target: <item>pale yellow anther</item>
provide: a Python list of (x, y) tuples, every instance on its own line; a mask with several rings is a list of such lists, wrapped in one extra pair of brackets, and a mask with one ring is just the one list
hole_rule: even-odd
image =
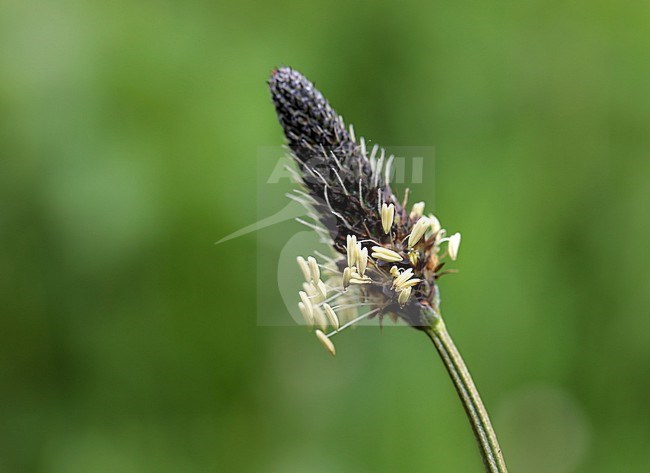
[(350, 280), (350, 284), (355, 285), (360, 285), (371, 284), (373, 281), (369, 278), (357, 279), (359, 278), (353, 278)]
[(319, 307), (318, 306), (314, 306), (314, 324), (322, 330), (326, 330), (328, 325), (328, 320), (326, 315), (323, 310)]
[(357, 260), (357, 253), (358, 249), (357, 244), (357, 240), (356, 236), (352, 235), (348, 235), (347, 238), (346, 253), (347, 251), (347, 262), (349, 267), (354, 266)]
[(323, 300), (327, 298), (327, 288), (323, 281), (319, 280), (314, 285), (318, 293), (319, 297)]
[(403, 290), (399, 293), (398, 300), (399, 305), (402, 307), (406, 304), (410, 296), (412, 291), (412, 287), (407, 287), (407, 288)]
[(408, 243), (408, 247), (411, 248), (419, 242), (422, 237), (425, 233), (430, 224), (428, 217), (422, 217), (414, 224), (409, 236)]
[(340, 325), (338, 316), (337, 316), (335, 312), (329, 304), (325, 303), (324, 305), (323, 303), (323, 308), (326, 315), (331, 326), (336, 330), (338, 330)]
[(311, 301), (306, 292), (300, 290), (299, 294), (300, 298), (306, 309), (312, 318), (313, 318), (313, 306)]
[(404, 289), (409, 288), (416, 285), (421, 282), (421, 279), (416, 278), (412, 278), (400, 284), (399, 288), (403, 290)]
[(408, 268), (408, 269), (398, 274), (393, 282), (393, 286), (396, 287), (400, 286), (401, 284), (413, 276), (413, 270), (412, 268)]
[(392, 250), (379, 246), (372, 246), (373, 253), (370, 255), (374, 258), (389, 262), (399, 262), (403, 261), (402, 256), (398, 253)]
[(313, 312), (310, 312), (307, 308), (307, 307), (303, 302), (299, 302), (298, 305), (300, 311), (304, 319), (307, 326), (312, 327), (313, 327), (314, 323)]
[(332, 356), (335, 356), (335, 349), (334, 345), (328, 337), (320, 330), (316, 330), (315, 333), (317, 337), (321, 343), (327, 350)]
[(305, 282), (302, 286), (304, 291), (308, 296), (312, 304), (320, 302), (321, 296), (317, 288), (313, 283), (309, 282), (309, 283)]
[(307, 260), (307, 263), (309, 267), (311, 277), (314, 282), (318, 281), (320, 278), (320, 270), (318, 266), (318, 264), (315, 258), (311, 256), (309, 256)]
[(386, 203), (382, 204), (381, 215), (382, 227), (385, 234), (389, 234), (394, 221), (395, 209), (394, 204), (387, 205)]
[(349, 269), (351, 270), (350, 277), (350, 284), (368, 284), (372, 283), (372, 279), (366, 275), (362, 275), (358, 272), (356, 267), (353, 267)]
[(415, 220), (419, 218), (423, 215), (425, 204), (424, 202), (418, 202), (414, 204), (413, 203), (412, 209), (409, 216), (413, 220)]
[(342, 281), (343, 289), (345, 290), (349, 286), (352, 274), (352, 271), (350, 267), (346, 267), (343, 272)]
[(419, 251), (413, 250), (412, 250), (408, 252), (408, 257), (410, 262), (412, 266), (416, 266), (419, 261), (420, 255)]
[(441, 224), (437, 217), (433, 214), (429, 214), (428, 216), (430, 223), (430, 228), (433, 234), (437, 234), (441, 229)]
[(455, 261), (457, 259), (459, 248), (461, 241), (461, 233), (456, 233), (449, 237), (448, 246), (448, 250), (450, 258)]
[(301, 270), (306, 281), (310, 281), (311, 277), (311, 272), (308, 264), (302, 256), (298, 256), (297, 258), (297, 262)]
[(368, 252), (367, 248), (363, 248), (359, 251), (358, 256), (358, 270), (361, 275), (364, 275), (367, 266), (368, 258)]

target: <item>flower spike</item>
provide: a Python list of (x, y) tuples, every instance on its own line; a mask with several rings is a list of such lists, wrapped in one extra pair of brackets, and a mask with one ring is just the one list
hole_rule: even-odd
[[(298, 201), (303, 204), (316, 222), (308, 224), (334, 249), (334, 256), (320, 263), (315, 256), (298, 257), (297, 261), (305, 281), (300, 296), (300, 309), (304, 318), (322, 332), (317, 337), (329, 347), (329, 338), (324, 333), (325, 326), (335, 327), (335, 335), (350, 323), (356, 323), (356, 312), (359, 307), (367, 307), (370, 318), (391, 314), (417, 328), (430, 323), (421, 314), (432, 308), (436, 311), (439, 297), (436, 283), (444, 256), (452, 260), (457, 257), (460, 235), (446, 238), (446, 232), (435, 215), (424, 216), (425, 202), (417, 202), (405, 210), (407, 196), (401, 200), (392, 191), (389, 181), (394, 158), (377, 145), (367, 148), (367, 140), (354, 135), (354, 131), (334, 110), (312, 83), (298, 72), (289, 68), (274, 70), (269, 82), (272, 99), (292, 156), (297, 166), (296, 179), (303, 188), (298, 194)], [(442, 254), (440, 245), (448, 241), (447, 251)]]
[[(318, 233), (322, 242), (330, 246), (333, 257), (315, 253), (326, 261), (320, 265), (315, 257), (298, 257), (297, 262), (305, 280), (299, 293), (298, 307), (306, 323), (326, 350), (333, 356), (337, 353), (330, 338), (363, 320), (378, 318), (380, 323), (387, 314), (427, 334), (439, 352), (467, 412), (480, 448), (486, 470), (492, 473), (507, 473), (501, 450), (477, 391), (466, 367), (447, 331), (440, 312), (437, 279), (448, 271), (441, 271), (446, 258), (456, 261), (461, 240), (460, 232), (449, 236), (434, 215), (424, 216), (425, 202), (416, 203), (407, 211), (408, 189), (401, 200), (394, 194), (390, 184), (394, 159), (377, 144), (368, 149), (364, 138), (356, 136), (354, 128), (347, 125), (313, 84), (297, 71), (286, 67), (273, 70), (268, 83), (272, 100), (296, 168), (289, 170), (302, 189), (291, 197), (306, 208), (306, 213), (313, 221), (296, 219)], [(442, 243), (447, 243), (446, 251), (441, 250)], [(356, 315), (361, 306), (366, 312)], [(330, 325), (334, 331), (324, 333)]]

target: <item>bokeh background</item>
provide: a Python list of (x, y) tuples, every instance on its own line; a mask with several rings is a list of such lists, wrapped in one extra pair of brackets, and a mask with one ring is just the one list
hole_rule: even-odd
[[(513, 472), (650, 472), (650, 251), (650, 35), (650, 3), (634, 1), (518, 2), (497, 1), (313, 2), (125, 1), (100, 2), (3, 0), (0, 11), (0, 471), (5, 472), (447, 472), (482, 471), (471, 433), (444, 369), (424, 337), (411, 330), (360, 328), (337, 339), (338, 356), (332, 360), (305, 329), (289, 323), (272, 326), (258, 323), (258, 294), (265, 295), (264, 315), (279, 321), (288, 316), (274, 281), (257, 281), (258, 262), (277, 260), (283, 243), (263, 231), (214, 246), (216, 240), (259, 219), (258, 203), (283, 208), (283, 195), (261, 195), (255, 179), (259, 146), (279, 146), (283, 139), (264, 83), (274, 65), (290, 65), (306, 73), (362, 135), (388, 145), (436, 146), (436, 166), (425, 166), (425, 184), (414, 198), (435, 201), (435, 211), (448, 228), (464, 233), (457, 274), (441, 281), (447, 323), (476, 378)], [(289, 222), (264, 231), (289, 238), (301, 227)]]

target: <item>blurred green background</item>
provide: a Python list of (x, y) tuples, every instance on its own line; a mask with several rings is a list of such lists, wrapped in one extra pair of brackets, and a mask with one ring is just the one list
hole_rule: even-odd
[[(444, 314), (487, 404), (512, 472), (650, 472), (650, 277), (650, 129), (650, 3), (633, 1), (521, 2), (300, 2), (130, 1), (96, 2), (3, 0), (0, 15), (0, 472), (481, 472), (472, 434), (441, 363), (425, 338), (412, 330), (363, 328), (337, 338), (338, 357), (331, 359), (305, 329), (291, 324), (274, 280), (259, 288), (256, 275), (258, 261), (275, 261), (283, 245), (259, 232), (215, 246), (214, 241), (258, 219), (257, 203), (283, 208), (283, 195), (262, 195), (254, 180), (259, 146), (281, 145), (283, 139), (264, 83), (274, 65), (293, 65), (313, 80), (361, 135), (388, 145), (436, 146), (436, 166), (425, 166), (425, 183), (414, 199), (436, 201), (435, 210), (447, 228), (464, 233), (457, 274), (442, 280)], [(271, 327), (258, 324), (257, 293), (267, 296), (266, 315), (287, 326)], [(267, 231), (290, 238), (300, 227), (292, 221)]]

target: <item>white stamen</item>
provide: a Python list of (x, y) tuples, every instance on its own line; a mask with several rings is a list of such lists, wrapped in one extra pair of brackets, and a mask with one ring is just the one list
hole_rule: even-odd
[(363, 276), (358, 273), (352, 271), (351, 276), (349, 283), (352, 284), (359, 285), (366, 284), (370, 284), (373, 282), (372, 279), (367, 276)]
[(324, 312), (320, 307), (314, 306), (314, 324), (322, 330), (324, 331), (327, 329), (328, 323), (327, 317)]
[(393, 287), (397, 292), (402, 291), (415, 285), (421, 282), (421, 279), (416, 278), (412, 278), (413, 274), (413, 269), (409, 268), (397, 276), (393, 282)]
[(373, 253), (370, 255), (374, 258), (389, 262), (399, 262), (403, 261), (402, 256), (398, 253), (392, 250), (379, 246), (372, 246)]
[(430, 213), (428, 217), (430, 221), (430, 227), (433, 233), (433, 234), (437, 234), (441, 229), (441, 224), (437, 217)]
[(325, 303), (323, 306), (324, 312), (328, 319), (331, 326), (336, 330), (338, 330), (340, 325), (338, 317), (335, 312), (330, 305)]
[(311, 276), (311, 278), (314, 282), (319, 281), (320, 277), (320, 269), (319, 269), (317, 261), (311, 256), (309, 256), (307, 260)]
[(419, 260), (420, 256), (420, 252), (415, 250), (412, 250), (408, 252), (408, 256), (409, 260), (410, 261), (412, 266), (416, 266)]
[(396, 266), (392, 266), (390, 270), (390, 274), (394, 277), (398, 277), (400, 273), (399, 272), (399, 268)]
[(332, 356), (335, 356), (335, 349), (334, 345), (328, 337), (320, 330), (316, 330), (315, 333), (318, 339), (321, 343), (327, 350)]
[(406, 281), (399, 285), (396, 289), (403, 290), (407, 288), (409, 288), (416, 285), (422, 281), (422, 280), (417, 278), (413, 278)]
[(412, 277), (413, 273), (413, 269), (409, 268), (397, 276), (396, 277), (393, 283), (393, 287), (398, 287), (410, 278)]
[(365, 274), (366, 266), (367, 268), (368, 256), (368, 250), (367, 248), (363, 248), (359, 251), (358, 258), (358, 263), (359, 269), (358, 267), (359, 272), (362, 276)]
[(366, 318), (378, 312), (379, 312), (380, 309), (374, 309), (361, 315), (353, 319), (341, 326), (338, 331), (333, 331), (326, 336), (331, 337), (339, 333), (348, 327), (353, 325)]
[(348, 267), (351, 267), (356, 264), (357, 256), (357, 241), (356, 236), (352, 235), (348, 235), (347, 238), (347, 247), (346, 245)]
[(371, 283), (372, 279), (368, 276), (362, 275), (358, 272), (356, 266), (355, 268), (354, 266), (350, 268), (350, 283), (358, 284), (362, 284)]
[(398, 298), (398, 302), (401, 307), (403, 307), (407, 302), (410, 296), (412, 291), (412, 287), (408, 287), (400, 292)]
[(321, 302), (327, 303), (331, 303), (337, 299), (344, 294), (344, 292), (337, 289), (333, 289), (335, 292), (335, 294), (329, 297), (329, 298)]
[(434, 244), (439, 247), (443, 242), (448, 240), (448, 238), (445, 238), (446, 234), (446, 230), (444, 229), (440, 229), (436, 235)]
[(315, 288), (317, 289), (319, 296), (321, 296), (324, 301), (327, 297), (327, 288), (323, 281), (319, 280), (317, 281), (319, 282), (315, 283)]
[(410, 235), (408, 241), (408, 247), (411, 248), (420, 241), (420, 240), (425, 233), (430, 224), (428, 217), (421, 217), (416, 223), (413, 227)]
[(456, 233), (449, 237), (448, 246), (448, 250), (450, 258), (455, 261), (457, 259), (459, 248), (461, 241), (461, 233)]
[(303, 302), (299, 302), (298, 305), (300, 311), (304, 319), (307, 326), (312, 327), (313, 327), (314, 323), (313, 314), (309, 312), (309, 311), (306, 306)]
[(351, 278), (352, 272), (351, 268), (350, 267), (346, 267), (343, 272), (342, 282), (344, 291), (349, 286)]
[(419, 218), (423, 215), (424, 208), (425, 206), (425, 202), (418, 202), (414, 204), (413, 203), (412, 209), (409, 216), (413, 220), (415, 220)]
[(302, 256), (298, 256), (297, 258), (297, 262), (303, 274), (306, 281), (310, 281), (311, 279), (311, 274), (309, 266), (305, 260)]
[(386, 205), (385, 202), (382, 206), (381, 213), (382, 226), (385, 234), (388, 234), (390, 231), (394, 221), (394, 211), (395, 209), (394, 204)]
[(305, 307), (305, 310), (307, 310), (313, 320), (313, 306), (306, 292), (300, 290), (299, 295)]
[(311, 282), (309, 283), (305, 282), (302, 286), (304, 291), (308, 296), (313, 305), (313, 303), (319, 303), (321, 300), (321, 296), (317, 288)]

